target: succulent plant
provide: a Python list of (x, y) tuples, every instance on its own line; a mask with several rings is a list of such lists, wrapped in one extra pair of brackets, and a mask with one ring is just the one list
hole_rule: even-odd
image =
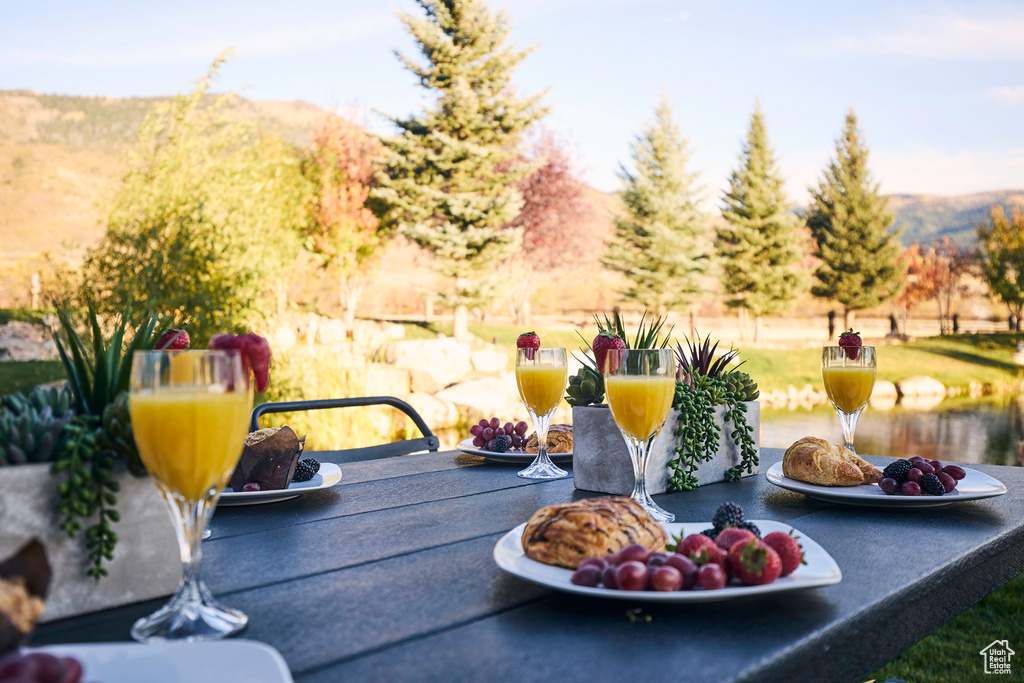
[(55, 460), (63, 448), (66, 440), (64, 429), (74, 416), (71, 406), (71, 397), (67, 389), (42, 389), (37, 387), (27, 397), (20, 393), (4, 396), (0, 402), (0, 466), (51, 462)]
[(710, 378), (716, 378), (723, 374), (728, 366), (738, 355), (738, 351), (731, 348), (716, 359), (715, 354), (718, 347), (718, 341), (712, 347), (709, 334), (702, 341), (698, 334), (695, 343), (687, 338), (685, 348), (681, 342), (676, 345), (675, 353), (679, 366), (677, 373), (677, 381), (683, 381), (693, 385), (696, 376), (702, 376)]
[(109, 403), (103, 411), (101, 422), (101, 428), (97, 434), (97, 442), (100, 447), (126, 459), (130, 472), (137, 476), (143, 476), (146, 472), (134, 440), (128, 407), (128, 392), (124, 391), (118, 394), (113, 402)]
[(723, 374), (722, 378), (725, 382), (728, 390), (733, 393), (742, 401), (755, 401), (759, 396), (759, 389), (757, 384), (747, 373), (737, 370)]
[(570, 377), (566, 392), (566, 401), (572, 406), (596, 405), (604, 402), (604, 387), (603, 376), (592, 367), (584, 365), (575, 375)]

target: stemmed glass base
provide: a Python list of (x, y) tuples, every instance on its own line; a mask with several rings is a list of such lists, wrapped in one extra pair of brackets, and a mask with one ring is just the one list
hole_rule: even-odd
[(555, 465), (550, 459), (547, 453), (547, 436), (550, 426), (551, 414), (540, 416), (536, 415), (532, 410), (527, 410), (534, 424), (538, 439), (538, 454), (530, 465), (516, 474), (521, 478), (547, 480), (567, 477), (569, 473)]
[(863, 406), (854, 412), (847, 413), (834, 406), (836, 412), (843, 432), (845, 447), (855, 454), (854, 443), (854, 438), (859, 418), (864, 409)]
[(200, 578), (201, 545), (204, 532), (215, 508), (219, 492), (197, 501), (187, 500), (156, 481), (157, 487), (165, 501), (175, 529), (183, 568), (182, 579), (176, 591), (167, 604), (149, 616), (138, 620), (131, 629), (132, 638), (141, 642), (168, 640), (198, 641), (223, 638), (241, 632), (247, 625), (248, 617), (240, 611), (220, 605), (214, 598)]
[(653, 519), (659, 522), (674, 522), (675, 515), (665, 510), (654, 502), (647, 490), (646, 483), (646, 469), (650, 448), (657, 435), (653, 435), (646, 443), (632, 437), (624, 432), (622, 432), (633, 466), (635, 478), (635, 484), (631, 497), (639, 503)]

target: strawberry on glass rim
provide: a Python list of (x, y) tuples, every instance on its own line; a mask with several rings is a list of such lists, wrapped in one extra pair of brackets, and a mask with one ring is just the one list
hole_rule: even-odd
[(540, 338), (533, 330), (525, 333), (520, 334), (517, 340), (516, 345), (517, 349), (526, 349), (531, 350), (524, 353), (529, 360), (533, 360), (534, 356), (532, 350), (538, 349), (540, 346)]
[(269, 375), (271, 360), (271, 350), (268, 341), (260, 336), (252, 333), (244, 335), (235, 335), (224, 333), (220, 333), (211, 338), (209, 345), (210, 350), (238, 350), (241, 354), (244, 368), (252, 371), (255, 381), (257, 391), (263, 392), (269, 384)]
[(843, 332), (840, 336), (837, 344), (846, 351), (845, 352), (851, 360), (856, 360), (859, 354), (859, 350), (863, 345), (862, 339), (858, 332), (854, 332), (851, 327), (847, 332)]

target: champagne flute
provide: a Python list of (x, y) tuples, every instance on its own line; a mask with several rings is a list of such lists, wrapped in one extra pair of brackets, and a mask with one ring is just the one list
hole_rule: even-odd
[(568, 476), (568, 472), (554, 465), (547, 453), (547, 438), (552, 415), (562, 399), (567, 379), (567, 359), (565, 348), (521, 348), (517, 350), (516, 367), (516, 378), (520, 396), (528, 411), (538, 437), (538, 452), (533, 462), (526, 468), (516, 473), (521, 477), (531, 479), (556, 479)]
[(672, 522), (676, 516), (657, 505), (648, 493), (646, 485), (646, 469), (651, 447), (669, 415), (676, 384), (676, 365), (672, 352), (667, 349), (608, 350), (605, 360), (604, 378), (608, 404), (628, 448), (634, 469), (635, 483), (631, 497), (643, 506), (654, 519), (660, 522)]
[(181, 583), (167, 604), (151, 615), (137, 621), (130, 631), (133, 638), (141, 642), (164, 640), (203, 640), (227, 637), (244, 629), (249, 619), (240, 611), (219, 605), (200, 578), (201, 539), (223, 488), (228, 481), (242, 453), (252, 405), (252, 389), (240, 355), (235, 351), (141, 351), (134, 353), (129, 398), (129, 407), (134, 438), (143, 462), (168, 507), (175, 528), (183, 570)]
[(846, 447), (855, 453), (854, 446), (854, 438), (858, 420), (872, 393), (876, 374), (876, 359), (875, 348), (870, 346), (853, 347), (827, 346), (823, 349), (821, 369), (825, 390), (838, 416), (842, 429)]

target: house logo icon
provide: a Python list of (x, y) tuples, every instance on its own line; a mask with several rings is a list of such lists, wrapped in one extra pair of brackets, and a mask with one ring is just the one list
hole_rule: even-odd
[(984, 674), (1003, 674), (1007, 675), (1011, 673), (1011, 667), (1010, 660), (1015, 653), (1010, 647), (1007, 640), (995, 640), (979, 652), (984, 660)]

